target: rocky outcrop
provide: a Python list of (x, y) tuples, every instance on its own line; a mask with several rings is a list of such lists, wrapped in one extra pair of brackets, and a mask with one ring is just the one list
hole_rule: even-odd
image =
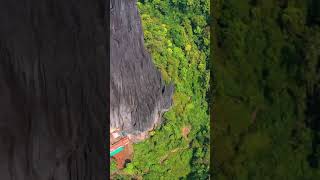
[(92, 179), (96, 180), (105, 179), (106, 165), (104, 159), (104, 134), (106, 130), (105, 126), (107, 121), (107, 95), (108, 81), (106, 45), (107, 41), (104, 1), (97, 0), (93, 1), (87, 0), (70, 1), (60, 0), (51, 1), (35, 0), (31, 1), (23, 0), (0, 1), (0, 144), (0, 180), (87, 180)]
[(144, 46), (143, 33), (140, 18), (136, 4), (136, 0), (110, 0), (110, 16), (111, 60), (111, 76), (110, 103), (111, 107), (110, 112), (110, 124), (111, 128), (119, 128), (131, 135), (143, 135), (148, 131), (161, 122), (161, 116), (164, 111), (168, 110), (171, 105), (171, 98), (173, 91), (173, 85), (166, 86), (163, 81), (160, 73), (155, 67), (148, 52), (146, 50)]

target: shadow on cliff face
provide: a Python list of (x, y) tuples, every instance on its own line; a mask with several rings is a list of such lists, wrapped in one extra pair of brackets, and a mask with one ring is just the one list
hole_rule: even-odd
[(105, 11), (104, 1), (64, 1), (60, 0), (54, 1), (19, 1), (14, 0), (0, 3), (0, 20), (1, 24), (0, 31), (0, 180), (10, 179), (21, 180), (46, 180), (101, 179), (105, 177), (103, 133), (107, 118), (107, 96), (108, 80), (106, 48), (107, 40), (104, 15)]
[(110, 19), (111, 57), (111, 79), (110, 102), (111, 106), (110, 113), (110, 124), (111, 128), (119, 128), (131, 135), (141, 135), (152, 129), (161, 122), (161, 116), (163, 112), (168, 110), (172, 103), (172, 96), (174, 89), (173, 85), (165, 85), (161, 77), (160, 73), (155, 67), (148, 52), (145, 50), (142, 30), (141, 21), (136, 4), (136, 0), (128, 1), (110, 0), (110, 11), (111, 15)]

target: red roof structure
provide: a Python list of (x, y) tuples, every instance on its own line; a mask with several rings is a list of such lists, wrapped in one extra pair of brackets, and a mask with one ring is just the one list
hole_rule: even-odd
[(128, 137), (125, 137), (121, 138), (121, 139), (110, 146), (110, 152), (111, 152), (122, 146), (127, 146), (125, 145), (129, 144), (129, 138)]

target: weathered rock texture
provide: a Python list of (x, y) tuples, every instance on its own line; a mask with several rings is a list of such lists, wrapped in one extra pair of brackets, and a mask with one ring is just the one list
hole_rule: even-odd
[(162, 113), (168, 109), (171, 105), (171, 98), (173, 91), (173, 86), (166, 86), (162, 80), (160, 72), (155, 67), (148, 53), (144, 47), (143, 33), (140, 18), (136, 4), (136, 0), (111, 0), (110, 8), (111, 18), (110, 16), (111, 60), (111, 79), (110, 102), (111, 106), (110, 113), (110, 124), (112, 128), (120, 128), (132, 135), (137, 135), (142, 134), (151, 129), (160, 122)]
[(106, 179), (105, 173), (104, 150), (104, 128), (107, 121), (107, 115), (106, 111), (108, 80), (106, 47), (107, 41), (105, 14), (105, 5), (103, 0), (55, 0), (51, 1), (39, 0), (9, 0), (0, 2), (0, 139), (0, 180), (95, 180)]

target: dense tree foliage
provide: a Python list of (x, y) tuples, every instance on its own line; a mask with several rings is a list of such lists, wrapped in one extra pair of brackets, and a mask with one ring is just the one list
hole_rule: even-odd
[(320, 127), (319, 95), (320, 49), (320, 14), (319, 0), (214, 0), (214, 30), (213, 63), (215, 88), (213, 110), (214, 117), (213, 134), (211, 141), (213, 147), (212, 158), (214, 179), (320, 179), (319, 163), (320, 157), (320, 137), (319, 133)]
[[(207, 62), (209, 54), (209, 29), (208, 25), (209, 11), (209, 0), (169, 0), (165, 1), (155, 0), (139, 0), (138, 5), (141, 15), (144, 32), (145, 46), (152, 56), (153, 61), (162, 74), (164, 79), (167, 83), (173, 82), (175, 86), (174, 102), (171, 110), (164, 115), (164, 121), (162, 125), (152, 132), (152, 136), (145, 141), (134, 146), (134, 158), (120, 174), (118, 179), (131, 177), (149, 179), (177, 179), (181, 178), (202, 179), (207, 179), (209, 171), (209, 123), (208, 106), (206, 98), (206, 94), (209, 88), (209, 71), (207, 68)], [(183, 134), (183, 128), (187, 133), (190, 129), (190, 133)]]

